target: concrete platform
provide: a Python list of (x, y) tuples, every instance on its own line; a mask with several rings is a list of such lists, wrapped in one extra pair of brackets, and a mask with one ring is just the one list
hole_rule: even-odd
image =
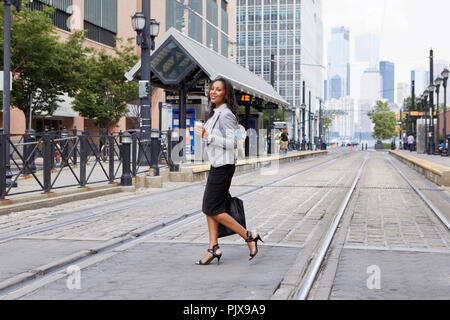
[(389, 150), (389, 153), (408, 166), (421, 174), (434, 183), (441, 186), (450, 186), (450, 167), (437, 163), (413, 156), (402, 152)]
[[(329, 151), (309, 151), (307, 152), (297, 152), (288, 154), (285, 156), (279, 155), (255, 157), (256, 158), (250, 158), (243, 160), (238, 160), (236, 164), (236, 173), (240, 172), (240, 173), (260, 168), (265, 167), (278, 163), (283, 163), (297, 161), (306, 158), (319, 156), (326, 155)], [(211, 168), (210, 164), (198, 164), (200, 165), (189, 166), (185, 166), (180, 169), (184, 174), (186, 182), (194, 182), (206, 180), (208, 177), (210, 169)]]

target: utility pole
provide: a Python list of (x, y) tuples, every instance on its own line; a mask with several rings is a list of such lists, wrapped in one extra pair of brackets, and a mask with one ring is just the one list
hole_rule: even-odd
[[(21, 9), (21, 0), (4, 0), (4, 65), (3, 82), (4, 86), (3, 91), (3, 124), (4, 134), (6, 135), (7, 139), (10, 138), (10, 98), (11, 92), (10, 88), (11, 84), (11, 79), (10, 75), (11, 71), (11, 5), (14, 5), (19, 12)], [(17, 183), (13, 183), (12, 178), (13, 177), (10, 166), (10, 145), (8, 141), (5, 144), (5, 149), (1, 152), (5, 152), (6, 168), (6, 186), (9, 187), (12, 185), (17, 188)]]
[[(433, 90), (429, 90), (430, 112), (430, 120), (431, 118), (430, 131), (431, 131), (430, 138), (428, 154), (433, 154), (435, 150), (434, 139), (435, 134), (434, 131), (434, 88)], [(434, 82), (433, 67), (433, 51), (431, 48), (430, 53), (430, 86), (432, 86)]]
[[(410, 111), (414, 110), (414, 111), (416, 110), (415, 105), (415, 80), (412, 80), (411, 83), (411, 90), (412, 104), (411, 109)], [(412, 134), (414, 137), (415, 135), (413, 131), (413, 129), (415, 126), (413, 120), (410, 113), (410, 130), (409, 134)], [(408, 134), (407, 132), (407, 136), (409, 136)]]
[(319, 99), (319, 139), (320, 149), (322, 149), (322, 145), (323, 141), (322, 142), (323, 128), (323, 124), (322, 115), (323, 117), (322, 110), (322, 101), (323, 100)]
[(306, 150), (305, 142), (306, 144), (305, 135), (305, 128), (306, 124), (305, 120), (306, 112), (306, 107), (305, 100), (306, 102), (305, 92), (306, 88), (305, 87), (305, 81), (303, 81), (302, 86), (302, 137), (301, 150), (304, 151)]
[[(141, 63), (142, 67), (141, 72), (141, 81), (148, 81), (149, 85), (149, 89), (146, 96), (142, 98), (140, 102), (141, 106), (140, 114), (141, 118), (140, 132), (142, 140), (146, 141), (144, 145), (150, 146), (151, 124), (151, 85), (150, 87), (151, 80), (150, 57), (151, 52), (150, 35), (150, 25), (151, 9), (150, 0), (142, 0), (142, 11), (145, 17), (145, 26), (142, 32), (142, 36), (144, 40), (143, 44), (141, 46)], [(143, 150), (147, 156), (141, 155), (141, 164), (146, 165), (152, 165), (146, 160), (150, 158), (150, 152), (151, 148), (148, 147)]]
[(308, 149), (309, 149), (311, 145), (311, 151), (312, 149), (312, 126), (311, 109), (311, 91), (309, 91), (309, 124), (308, 128), (309, 136), (309, 144)]
[[(274, 112), (273, 108), (269, 108), (269, 116), (268, 131), (267, 135), (268, 147), (268, 155), (272, 154), (272, 141), (276, 141), (274, 139), (273, 125), (274, 121)], [(270, 76), (271, 86), (274, 87), (275, 81), (275, 58), (273, 52), (271, 55), (271, 72)]]

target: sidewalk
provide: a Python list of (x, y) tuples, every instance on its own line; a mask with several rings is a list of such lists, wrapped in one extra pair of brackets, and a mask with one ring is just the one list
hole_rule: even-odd
[(438, 155), (418, 154), (416, 151), (410, 152), (406, 150), (396, 150), (398, 151), (407, 155), (408, 155), (425, 160), (441, 165), (445, 166), (450, 167), (450, 157), (443, 157), (439, 155)]
[(408, 166), (421, 174), (426, 178), (439, 186), (450, 187), (450, 158), (432, 155), (422, 154), (417, 154), (417, 152), (410, 152), (403, 150), (390, 150), (389, 153)]

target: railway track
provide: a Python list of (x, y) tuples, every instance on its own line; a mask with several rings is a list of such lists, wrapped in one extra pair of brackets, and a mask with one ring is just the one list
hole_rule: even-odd
[[(307, 241), (309, 246), (315, 246), (312, 254), (295, 294), (292, 298), (304, 301), (310, 297), (311, 290), (324, 266), (332, 242), (338, 232), (347, 232), (339, 227), (346, 213), (350, 202), (355, 196), (355, 190), (359, 188), (366, 189), (372, 189), (372, 187), (359, 186), (361, 177), (365, 171), (366, 164), (369, 160), (371, 154), (367, 153), (364, 159), (357, 161), (362, 164), (353, 168), (349, 177), (349, 172), (336, 176), (325, 185), (314, 184), (308, 187), (318, 192), (325, 190), (318, 202), (332, 195), (331, 191), (335, 191), (342, 195), (345, 191), (342, 202), (336, 198), (336, 208), (339, 204), (339, 209), (330, 216), (323, 228), (314, 229), (312, 233), (320, 234), (320, 241)], [(201, 210), (195, 210), (190, 212), (186, 212), (177, 218), (148, 229), (140, 229), (129, 233), (121, 240), (96, 252), (83, 257), (76, 258), (71, 261), (56, 267), (41, 274), (35, 275), (24, 281), (6, 288), (0, 292), (0, 299), (17, 299), (47, 284), (67, 276), (66, 269), (68, 265), (76, 265), (83, 269), (105, 260), (114, 255), (119, 254), (142, 242), (159, 241), (150, 239), (153, 235), (183, 232), (186, 228), (198, 226)], [(301, 179), (302, 175), (330, 164), (338, 160), (351, 160), (351, 154), (342, 154), (336, 157), (297, 171), (293, 173), (268, 182), (241, 193), (235, 196), (250, 198), (263, 188), (286, 187), (286, 182), (294, 178)], [(435, 206), (421, 193), (420, 189), (411, 182), (390, 159), (386, 158), (386, 162), (407, 182), (411, 189), (418, 193), (421, 198), (448, 230), (448, 224), (441, 212), (439, 216), (439, 209)], [(339, 185), (346, 175), (347, 186), (351, 181), (351, 187)], [(400, 187), (395, 190), (406, 190), (407, 187)], [(298, 186), (292, 185), (292, 187), (306, 188), (304, 186)], [(241, 186), (252, 187), (251, 183)], [(132, 204), (128, 204), (126, 208), (132, 208)], [(276, 187), (277, 183), (285, 183), (282, 185)], [(143, 200), (134, 199), (135, 203)], [(391, 189), (387, 188), (380, 187), (380, 189)], [(315, 210), (315, 205), (310, 210)]]
[[(295, 297), (296, 300), (307, 300), (314, 284), (319, 274), (323, 268), (333, 240), (336, 236), (337, 232), (347, 232), (347, 230), (337, 230), (342, 220), (343, 216), (349, 205), (355, 190), (358, 186), (363, 170), (368, 160), (368, 156), (359, 169), (358, 173), (354, 180), (352, 185), (342, 203), (331, 224), (314, 253), (313, 257), (302, 280)], [(438, 207), (434, 205), (416, 185), (401, 171), (399, 167), (395, 165), (389, 156), (385, 155), (385, 159), (399, 176), (401, 177), (429, 208), (447, 230), (449, 230), (450, 224)]]
[[(8, 298), (15, 291), (21, 288), (35, 284), (46, 280), (58, 274), (64, 273), (66, 266), (75, 264), (80, 265), (91, 259), (98, 259), (101, 255), (106, 256), (118, 248), (124, 246), (128, 247), (133, 245), (139, 241), (158, 232), (162, 232), (178, 226), (188, 224), (196, 219), (202, 214), (202, 210), (193, 210), (182, 214), (178, 217), (149, 228), (143, 228), (132, 231), (115, 240), (83, 257), (78, 258), (76, 257), (54, 266), (37, 274), (31, 275), (19, 283), (12, 283), (8, 286), (0, 288), (0, 299)], [(20, 238), (28, 234), (45, 231), (49, 231), (64, 226), (68, 226), (87, 219), (91, 219), (105, 216), (114, 212), (124, 210), (130, 210), (137, 205), (149, 204), (161, 195), (158, 194), (150, 196), (140, 196), (134, 197), (125, 204), (120, 204), (123, 200), (114, 201), (106, 207), (94, 206), (87, 209), (92, 213), (63, 221), (55, 223), (49, 223), (36, 228), (34, 227), (0, 237), (0, 242), (8, 241)], [(330, 164), (336, 161), (350, 156), (352, 154), (343, 153), (326, 160), (269, 182), (262, 185), (256, 186), (247, 191), (234, 195), (240, 198), (254, 194), (260, 190), (288, 180)], [(174, 194), (180, 191), (202, 185), (204, 182), (194, 184), (175, 189), (167, 192)], [(72, 210), (65, 215), (69, 216), (86, 211), (86, 208)], [(251, 172), (236, 177), (242, 178), (253, 173)]]

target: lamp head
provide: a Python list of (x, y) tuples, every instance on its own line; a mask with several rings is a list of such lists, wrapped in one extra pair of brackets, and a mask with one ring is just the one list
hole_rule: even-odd
[(154, 19), (150, 19), (150, 36), (154, 38), (158, 36), (160, 27), (160, 23)]
[(136, 31), (139, 35), (144, 30), (146, 22), (146, 18), (144, 14), (141, 12), (136, 12), (135, 15), (131, 17), (132, 21), (132, 26), (134, 31)]
[(446, 68), (442, 71), (441, 75), (444, 80), (447, 80), (449, 76), (449, 72), (450, 73), (448, 69)]

